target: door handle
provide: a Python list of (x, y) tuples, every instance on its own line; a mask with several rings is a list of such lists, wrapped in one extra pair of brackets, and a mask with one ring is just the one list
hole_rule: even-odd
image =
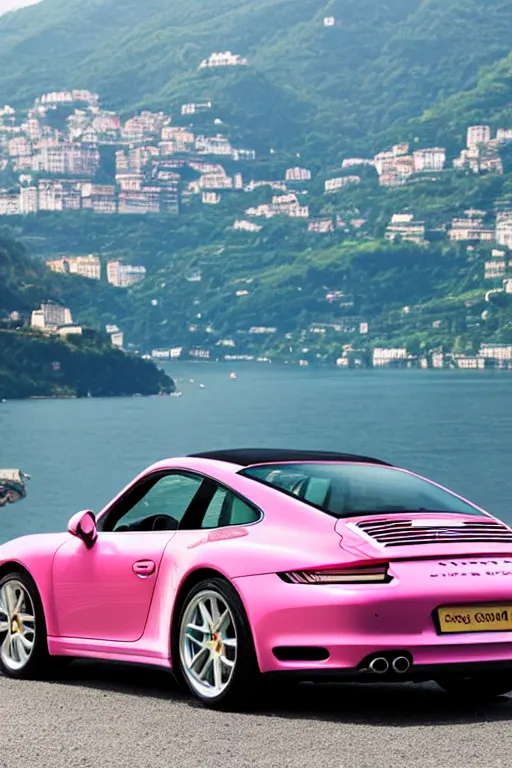
[(156, 566), (154, 562), (150, 560), (141, 560), (133, 563), (132, 569), (134, 573), (141, 577), (146, 577), (152, 575), (155, 571)]

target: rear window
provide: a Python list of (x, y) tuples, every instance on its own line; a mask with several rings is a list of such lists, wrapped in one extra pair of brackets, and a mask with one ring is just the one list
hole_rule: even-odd
[(276, 488), (286, 494), (295, 496), (306, 503), (339, 518), (356, 516), (423, 512), (442, 513), (460, 513), (484, 516), (478, 509), (449, 492), (438, 487), (433, 483), (401, 470), (380, 465), (353, 464), (287, 463), (244, 468), (238, 473)]

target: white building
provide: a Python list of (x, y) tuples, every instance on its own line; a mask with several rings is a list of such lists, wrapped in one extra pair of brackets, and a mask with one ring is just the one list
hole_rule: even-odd
[(51, 92), (43, 95), (41, 98), (36, 100), (36, 104), (50, 105), (69, 104), (75, 102), (84, 102), (93, 105), (97, 104), (99, 100), (99, 95), (86, 90), (74, 89), (75, 90), (67, 91)]
[(393, 151), (385, 151), (377, 154), (374, 158), (374, 164), (379, 175), (380, 176), (393, 170), (394, 170), (396, 157)]
[(407, 214), (393, 214), (391, 221), (387, 228), (385, 235), (386, 239), (392, 242), (399, 239), (405, 242), (411, 242), (420, 244), (425, 242), (425, 234), (426, 230), (424, 222), (420, 221), (415, 221), (413, 214), (405, 213)]
[(145, 267), (123, 264), (119, 261), (109, 261), (107, 264), (107, 279), (109, 283), (116, 287), (129, 287), (144, 279), (147, 271)]
[(324, 26), (327, 27), (331, 27), (335, 26), (336, 20), (334, 16), (329, 16), (324, 18)]
[(0, 190), (0, 216), (14, 215), (18, 215), (21, 213), (20, 206), (20, 201), (19, 194), (11, 193), (5, 190)]
[(440, 171), (443, 170), (446, 162), (446, 149), (437, 147), (418, 150), (413, 153), (414, 163), (414, 170), (418, 172)]
[(238, 54), (234, 54), (229, 51), (224, 52), (213, 52), (208, 58), (203, 60), (200, 64), (199, 69), (223, 67), (246, 66), (248, 62), (247, 58), (244, 58)]
[(496, 141), (500, 143), (505, 142), (512, 141), (512, 129), (498, 129), (497, 132), (496, 137)]
[(181, 115), (190, 115), (206, 111), (212, 108), (212, 101), (200, 103), (189, 103), (181, 105)]
[(220, 203), (221, 199), (221, 195), (216, 192), (203, 191), (202, 196), (202, 203), (206, 205), (216, 205)]
[(196, 139), (195, 144), (195, 149), (198, 154), (208, 154), (228, 157), (233, 155), (233, 149), (226, 136), (218, 135), (214, 137), (207, 137), (203, 135), (199, 135)]
[(503, 215), (497, 218), (496, 229), (496, 242), (500, 245), (512, 249), (512, 213), (508, 215)]
[(479, 353), (480, 356), (487, 359), (491, 359), (501, 361), (512, 361), (512, 345), (500, 344), (482, 344)]
[(364, 158), (360, 158), (354, 157), (356, 158), (347, 158), (342, 161), (342, 169), (361, 166), (371, 167), (375, 167), (375, 160)]
[(406, 348), (374, 348), (372, 358), (374, 367), (382, 367), (396, 361), (406, 360), (408, 356)]
[(20, 214), (30, 214), (37, 213), (39, 209), (38, 189), (34, 184), (29, 186), (22, 186), (20, 189)]
[(491, 130), (489, 125), (479, 125), (475, 126), (470, 126), (467, 131), (467, 149), (478, 148), (482, 144), (487, 144), (491, 139)]
[(494, 260), (484, 262), (484, 280), (494, 280), (504, 278), (507, 272), (507, 261), (503, 260), (493, 259)]
[(334, 225), (332, 219), (328, 218), (324, 219), (319, 219), (308, 222), (308, 232), (314, 232), (324, 234), (334, 231)]
[(449, 239), (454, 242), (461, 241), (471, 241), (492, 242), (495, 237), (495, 230), (484, 226), (484, 221), (486, 212), (474, 209), (469, 209), (465, 211), (465, 218), (456, 218), (452, 220), (451, 228), (448, 232)]
[(356, 184), (360, 183), (361, 179), (359, 176), (350, 175), (352, 176), (338, 177), (331, 179), (325, 181), (325, 193), (332, 193), (350, 184)]
[(250, 221), (246, 220), (236, 220), (233, 225), (233, 229), (237, 231), (258, 232), (262, 229), (262, 226)]
[(311, 171), (305, 168), (297, 167), (287, 169), (285, 173), (285, 181), (307, 181), (311, 180), (312, 176)]
[(112, 324), (108, 324), (104, 327), (106, 332), (110, 337), (112, 345), (121, 349), (123, 348), (124, 336), (124, 332), (120, 330), (118, 326)]
[(454, 358), (455, 363), (459, 369), (474, 370), (478, 369), (482, 371), (485, 367), (485, 360), (482, 356), (477, 356), (455, 355)]
[(34, 310), (31, 315), (31, 326), (36, 328), (45, 329), (55, 329), (61, 326), (72, 326), (73, 322), (70, 309), (61, 305), (51, 302), (41, 304), (39, 310)]
[(90, 255), (85, 256), (65, 257), (60, 259), (50, 260), (46, 262), (48, 268), (55, 272), (62, 273), (73, 274), (96, 280), (100, 280), (101, 276), (101, 262), (99, 256)]

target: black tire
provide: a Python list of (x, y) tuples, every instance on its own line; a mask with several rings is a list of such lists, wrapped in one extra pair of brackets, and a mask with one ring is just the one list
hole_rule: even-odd
[[(172, 660), (176, 678), (181, 685), (185, 685), (195, 698), (207, 707), (227, 711), (253, 708), (258, 700), (258, 696), (262, 688), (262, 677), (257, 662), (251, 630), (241, 599), (233, 586), (221, 578), (212, 578), (199, 583), (190, 590), (183, 601), (177, 620), (173, 627)], [(235, 662), (228, 685), (219, 695), (205, 696), (192, 684), (184, 664), (180, 638), (183, 619), (194, 598), (203, 592), (216, 593), (229, 609), (235, 629), (237, 645)]]
[[(1, 652), (0, 654), (0, 672), (9, 677), (17, 679), (46, 679), (56, 674), (66, 664), (67, 659), (49, 656), (48, 648), (46, 623), (42, 604), (37, 587), (33, 579), (23, 570), (14, 570), (0, 578), (0, 593), (5, 584), (15, 582), (22, 585), (32, 604), (35, 620), (33, 638), (33, 646), (28, 659), (20, 668), (14, 668), (5, 663)], [(1, 633), (0, 638), (0, 650), (6, 637), (7, 633)]]
[(512, 691), (512, 672), (507, 671), (502, 673), (494, 672), (484, 673), (466, 677), (458, 676), (449, 676), (435, 680), (439, 686), (450, 695), (468, 700), (486, 700), (505, 695)]

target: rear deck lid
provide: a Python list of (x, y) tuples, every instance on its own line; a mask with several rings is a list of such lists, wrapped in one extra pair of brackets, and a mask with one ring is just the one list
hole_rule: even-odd
[(355, 548), (359, 554), (365, 554), (370, 557), (389, 558), (408, 556), (424, 557), (430, 554), (486, 554), (499, 552), (512, 553), (512, 529), (504, 523), (492, 517), (468, 515), (442, 515), (438, 513), (426, 514), (410, 514), (369, 516), (338, 520), (335, 527), (336, 532), (342, 537), (342, 547), (350, 551)]

